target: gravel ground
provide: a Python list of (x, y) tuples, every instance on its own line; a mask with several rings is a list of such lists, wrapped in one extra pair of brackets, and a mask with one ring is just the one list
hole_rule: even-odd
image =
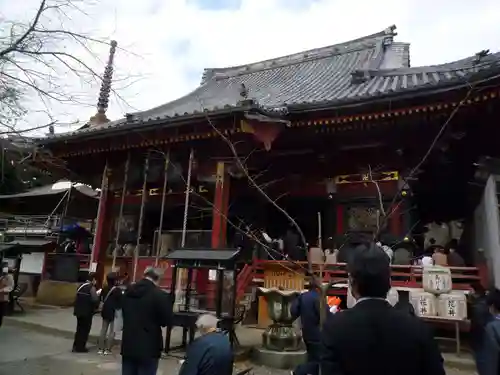
[[(120, 374), (120, 355), (102, 357), (93, 352), (86, 354), (75, 354), (70, 352), (71, 340), (42, 334), (13, 327), (5, 326), (0, 329), (0, 375), (52, 375), (57, 373), (67, 375), (112, 375)], [(162, 360), (159, 368), (158, 375), (177, 375), (180, 366), (178, 359), (169, 357)], [(254, 366), (251, 374), (256, 375), (289, 375), (289, 371), (272, 369), (258, 366)], [(449, 368), (446, 373), (450, 375), (471, 375), (475, 372)], [(240, 363), (236, 366), (239, 371), (253, 365), (249, 363)]]

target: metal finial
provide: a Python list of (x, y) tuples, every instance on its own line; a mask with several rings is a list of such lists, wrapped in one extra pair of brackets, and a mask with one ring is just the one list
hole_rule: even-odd
[(248, 90), (245, 85), (245, 84), (242, 83), (240, 89), (240, 95), (242, 98), (242, 99), (246, 100), (248, 97)]
[(109, 121), (105, 114), (109, 104), (109, 99), (111, 88), (112, 82), (114, 57), (116, 50), (117, 42), (113, 40), (110, 44), (110, 48), (108, 61), (103, 74), (102, 81), (97, 104), (97, 114), (91, 118), (91, 123), (104, 123)]

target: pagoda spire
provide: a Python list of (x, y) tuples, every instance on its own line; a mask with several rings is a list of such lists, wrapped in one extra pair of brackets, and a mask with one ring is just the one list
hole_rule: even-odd
[(113, 40), (110, 44), (110, 48), (108, 61), (103, 74), (101, 86), (97, 103), (97, 113), (90, 118), (89, 125), (91, 126), (104, 124), (110, 121), (106, 115), (106, 110), (108, 109), (109, 99), (111, 88), (113, 72), (113, 66), (115, 51), (116, 53), (117, 42)]

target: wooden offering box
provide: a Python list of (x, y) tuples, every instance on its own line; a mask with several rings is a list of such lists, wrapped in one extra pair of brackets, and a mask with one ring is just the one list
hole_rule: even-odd
[[(305, 273), (303, 269), (285, 261), (268, 261), (263, 264), (264, 274), (264, 288), (282, 288), (286, 290), (295, 290), (300, 291), (304, 290), (306, 281), (305, 277)], [(260, 296), (258, 303), (258, 328), (267, 328), (272, 322), (268, 314), (266, 297)]]

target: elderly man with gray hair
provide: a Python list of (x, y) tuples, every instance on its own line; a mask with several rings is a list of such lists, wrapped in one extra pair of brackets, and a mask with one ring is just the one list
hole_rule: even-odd
[(203, 314), (197, 320), (196, 325), (201, 335), (190, 344), (187, 351), (186, 358), (180, 370), (179, 375), (231, 375), (233, 371), (233, 365), (234, 357), (228, 337), (224, 334), (217, 331), (217, 326), (218, 320), (215, 316), (208, 314)]

